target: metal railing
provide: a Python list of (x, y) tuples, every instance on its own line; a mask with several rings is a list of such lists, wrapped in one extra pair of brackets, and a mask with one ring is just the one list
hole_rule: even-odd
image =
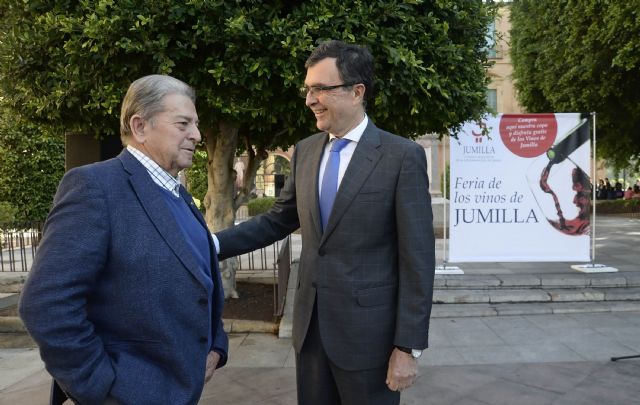
[(236, 281), (250, 279), (259, 279), (273, 285), (273, 305), (274, 317), (282, 316), (284, 309), (284, 303), (285, 299), (292, 258), (292, 249), (291, 236), (289, 235), (284, 239), (264, 248), (259, 249), (236, 257), (238, 264), (238, 269), (236, 273)]
[(245, 270), (250, 271), (273, 270), (275, 278), (275, 272), (278, 268), (277, 264), (280, 250), (282, 245), (286, 244), (286, 242), (289, 238), (277, 242), (269, 246), (238, 256), (237, 255), (238, 263), (238, 270), (241, 271)]
[[(42, 236), (42, 223), (35, 222), (27, 223), (12, 223), (0, 227), (0, 272), (25, 272), (29, 271)], [(279, 273), (281, 268), (290, 266), (291, 258), (291, 243), (289, 237), (272, 245), (237, 257), (239, 265), (238, 271), (269, 274), (275, 286), (280, 278)], [(282, 288), (286, 290), (286, 285)]]
[[(286, 238), (272, 245), (237, 257), (239, 265), (238, 272), (243, 273), (251, 273), (252, 277), (271, 278), (273, 286), (273, 310), (276, 317), (282, 316), (284, 309), (292, 258), (292, 250), (291, 235)], [(42, 236), (42, 223), (33, 222), (31, 223), (10, 224), (0, 227), (0, 272), (29, 272)]]
[(25, 272), (29, 270), (42, 236), (42, 224), (38, 222), (30, 222), (26, 223), (17, 223), (3, 224), (0, 228), (0, 272)]

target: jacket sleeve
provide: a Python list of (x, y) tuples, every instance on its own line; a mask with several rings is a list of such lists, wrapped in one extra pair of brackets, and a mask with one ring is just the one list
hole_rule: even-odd
[(295, 151), (291, 161), (291, 172), (284, 185), (279, 196), (273, 206), (265, 213), (257, 216), (234, 227), (215, 233), (219, 243), (219, 259), (223, 260), (227, 258), (253, 251), (283, 239), (300, 227), (297, 211), (295, 173), (296, 152)]
[(107, 208), (105, 198), (99, 187), (100, 181), (92, 176), (89, 168), (83, 167), (68, 172), (59, 185), (52, 209), (45, 225), (43, 238), (39, 247), (27, 281), (22, 292), (19, 307), (20, 315), (29, 333), (39, 346), (41, 356), (49, 372), (58, 382), (64, 391), (79, 403), (103, 403), (115, 378), (114, 370), (101, 340), (94, 331), (94, 325), (87, 319), (86, 304), (94, 289), (106, 262), (110, 234)]
[(216, 326), (215, 337), (212, 346), (211, 350), (215, 351), (220, 355), (220, 359), (218, 363), (216, 368), (220, 368), (224, 366), (227, 362), (228, 358), (228, 337), (226, 333), (223, 329), (223, 323), (222, 319), (219, 319)]
[(412, 144), (405, 153), (395, 193), (396, 215), (398, 237), (399, 283), (396, 330), (394, 345), (416, 349), (422, 349), (428, 347), (428, 338), (429, 324), (432, 302), (435, 267), (435, 242), (433, 228), (433, 221), (426, 157), (423, 149), (416, 144)]

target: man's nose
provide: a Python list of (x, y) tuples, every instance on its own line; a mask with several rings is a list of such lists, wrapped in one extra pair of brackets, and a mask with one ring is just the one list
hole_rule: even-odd
[(306, 95), (305, 102), (306, 106), (311, 106), (317, 103), (317, 98), (313, 93), (312, 91), (308, 91)]
[(194, 129), (195, 130), (191, 131), (189, 138), (194, 140), (196, 142), (194, 143), (199, 143), (201, 140), (202, 139), (200, 131), (198, 127), (194, 125)]

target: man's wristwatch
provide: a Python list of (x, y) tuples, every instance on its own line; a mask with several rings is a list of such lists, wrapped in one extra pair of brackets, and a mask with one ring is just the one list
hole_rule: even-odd
[(394, 346), (399, 350), (409, 354), (415, 359), (417, 359), (421, 356), (423, 351), (422, 350), (414, 349), (407, 348), (399, 346)]

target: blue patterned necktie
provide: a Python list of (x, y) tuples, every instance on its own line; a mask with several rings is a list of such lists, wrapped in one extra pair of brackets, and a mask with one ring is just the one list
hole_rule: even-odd
[(338, 187), (338, 176), (340, 164), (340, 152), (350, 141), (346, 139), (336, 138), (331, 143), (331, 147), (328, 160), (327, 161), (323, 177), (320, 196), (320, 212), (323, 232), (326, 227), (334, 202)]

